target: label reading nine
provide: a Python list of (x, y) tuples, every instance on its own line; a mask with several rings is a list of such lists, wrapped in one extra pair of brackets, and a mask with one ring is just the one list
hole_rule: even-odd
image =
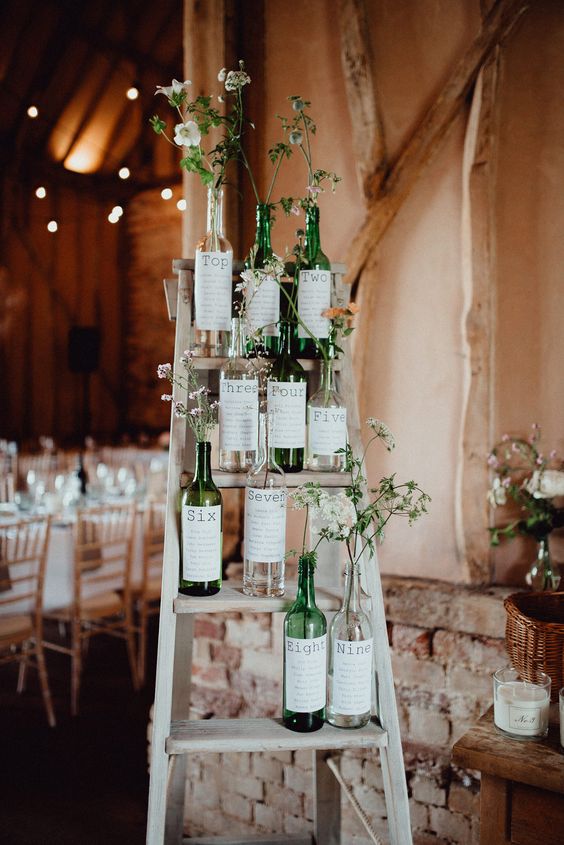
[(334, 644), (331, 706), (334, 711), (343, 715), (363, 715), (369, 711), (371, 707), (372, 673), (373, 641), (372, 638), (366, 640), (353, 642), (336, 640)]
[(198, 582), (213, 581), (219, 578), (221, 574), (222, 535), (221, 530), (221, 505), (203, 506), (182, 505), (182, 580)]
[(325, 707), (326, 699), (326, 633), (320, 637), (309, 639), (305, 639), (289, 637), (285, 637), (285, 703), (288, 710), (305, 713), (318, 711)]
[(198, 329), (210, 331), (221, 330), (229, 331), (231, 326), (232, 294), (232, 252), (205, 252), (195, 250), (195, 322)]

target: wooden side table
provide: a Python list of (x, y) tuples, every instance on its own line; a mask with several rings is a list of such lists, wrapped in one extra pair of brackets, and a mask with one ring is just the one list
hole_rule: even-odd
[(493, 707), (453, 746), (453, 762), (460, 767), (481, 771), (480, 812), (480, 845), (564, 845), (564, 749), (560, 747), (558, 704), (552, 704), (550, 714), (549, 736), (544, 740), (536, 741), (514, 740), (500, 735), (493, 724)]

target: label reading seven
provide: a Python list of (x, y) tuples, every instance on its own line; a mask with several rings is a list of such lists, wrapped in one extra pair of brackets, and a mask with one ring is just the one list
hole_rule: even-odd
[(285, 488), (266, 489), (247, 488), (245, 506), (245, 559), (258, 562), (272, 563), (284, 560), (286, 531), (286, 504), (287, 492)]

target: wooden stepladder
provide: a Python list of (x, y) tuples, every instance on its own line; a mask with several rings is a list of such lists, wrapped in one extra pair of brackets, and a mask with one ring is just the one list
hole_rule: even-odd
[[(147, 845), (176, 845), (182, 841), (187, 754), (191, 753), (272, 752), (283, 750), (310, 750), (313, 756), (314, 836), (282, 837), (271, 834), (251, 841), (267, 843), (291, 842), (306, 845), (340, 845), (341, 788), (346, 793), (375, 843), (380, 841), (340, 775), (334, 755), (344, 749), (364, 749), (379, 756), (382, 769), (391, 845), (412, 845), (407, 792), (379, 568), (376, 558), (363, 561), (363, 588), (370, 604), (373, 627), (376, 690), (373, 720), (363, 729), (345, 730), (325, 724), (321, 730), (305, 735), (287, 730), (278, 718), (189, 720), (194, 614), (234, 611), (241, 613), (286, 612), (296, 592), (292, 585), (287, 585), (287, 595), (280, 598), (255, 598), (244, 596), (240, 583), (225, 581), (218, 595), (203, 599), (178, 595), (179, 547), (179, 485), (181, 472), (191, 470), (194, 450), (185, 420), (172, 415), (170, 443), (166, 522), (152, 743), (147, 835)], [(165, 283), (171, 319), (176, 319), (174, 370), (180, 372), (182, 352), (190, 346), (194, 261), (180, 260), (174, 262), (179, 284)], [(342, 593), (339, 545), (327, 549), (318, 569), (317, 604), (324, 611), (338, 610)], [(361, 454), (362, 447), (351, 357), (347, 346), (337, 374), (340, 390), (348, 409), (349, 440), (356, 454)], [(347, 479), (342, 473), (301, 473), (286, 475), (288, 487), (295, 487), (308, 480), (319, 481), (325, 488), (342, 489)], [(246, 475), (214, 471), (214, 480), (219, 487), (245, 487)], [(340, 299), (347, 300), (342, 280), (344, 265), (332, 265), (333, 289)], [(196, 366), (211, 375), (220, 368), (224, 359), (200, 358)], [(198, 843), (249, 843), (249, 836), (229, 839), (199, 838)], [(301, 361), (307, 371), (316, 377), (317, 361)], [(185, 403), (187, 398), (175, 384), (172, 398)], [(234, 274), (242, 267), (234, 261)], [(321, 572), (332, 574), (322, 580)]]

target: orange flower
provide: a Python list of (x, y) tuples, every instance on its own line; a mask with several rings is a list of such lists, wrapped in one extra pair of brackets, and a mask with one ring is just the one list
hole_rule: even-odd
[(353, 302), (349, 302), (347, 308), (350, 314), (355, 314), (359, 312), (360, 308), (357, 304)]

